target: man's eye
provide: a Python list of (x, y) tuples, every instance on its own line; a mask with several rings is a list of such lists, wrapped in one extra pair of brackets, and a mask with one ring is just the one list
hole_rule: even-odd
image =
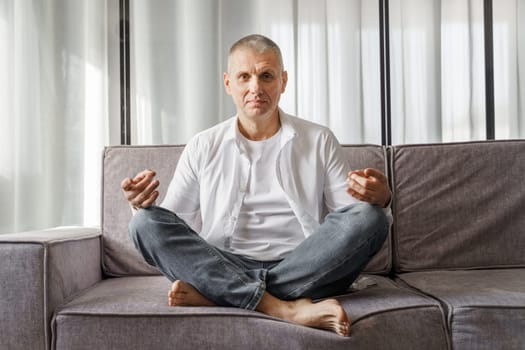
[(239, 74), (239, 78), (241, 81), (245, 81), (249, 79), (249, 75), (247, 74), (241, 74), (240, 76)]
[(269, 80), (273, 78), (273, 75), (270, 73), (264, 73), (263, 72), (262, 77), (265, 80)]

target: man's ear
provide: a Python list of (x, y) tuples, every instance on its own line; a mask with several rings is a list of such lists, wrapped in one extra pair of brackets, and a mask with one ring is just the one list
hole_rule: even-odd
[(287, 85), (288, 79), (288, 75), (287, 71), (283, 71), (282, 74), (282, 86), (281, 93), (284, 93)]
[(228, 95), (231, 95), (231, 91), (230, 82), (229, 76), (227, 72), (224, 72), (223, 75), (223, 81), (225, 89)]

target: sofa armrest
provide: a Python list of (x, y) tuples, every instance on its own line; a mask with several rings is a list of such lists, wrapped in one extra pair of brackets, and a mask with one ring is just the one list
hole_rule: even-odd
[(82, 290), (89, 287), (102, 279), (101, 262), (101, 236), (99, 228), (81, 228), (64, 227), (46, 230), (0, 235), (0, 335), (0, 349), (49, 349), (51, 341), (50, 323), (54, 310), (67, 299)]

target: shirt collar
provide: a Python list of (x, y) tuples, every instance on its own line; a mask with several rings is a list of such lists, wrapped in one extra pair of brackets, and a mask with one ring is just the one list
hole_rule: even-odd
[(281, 147), (283, 147), (287, 142), (291, 140), (297, 135), (297, 131), (292, 118), (287, 114), (285, 113), (280, 109), (279, 110), (279, 115), (281, 123), (282, 132), (281, 143)]
[[(292, 120), (289, 115), (284, 112), (279, 107), (279, 116), (281, 124), (282, 133), (281, 142), (281, 148), (289, 141), (295, 137), (297, 133), (296, 128)], [(239, 139), (240, 133), (238, 126), (238, 116), (230, 117), (230, 124), (225, 134), (225, 141), (236, 141)]]

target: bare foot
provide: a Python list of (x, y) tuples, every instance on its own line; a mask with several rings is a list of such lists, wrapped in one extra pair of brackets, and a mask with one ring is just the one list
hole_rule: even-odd
[(196, 289), (192, 285), (180, 280), (176, 280), (172, 285), (171, 289), (168, 294), (169, 302), (169, 306), (215, 306), (215, 304), (204, 296)]
[(338, 301), (334, 299), (328, 299), (314, 304), (311, 299), (304, 298), (293, 301), (283, 301), (278, 299), (267, 293), (265, 293), (257, 308), (260, 311), (268, 314), (291, 322), (310, 327), (330, 330), (342, 336), (349, 336), (351, 323), (344, 309)]
[[(351, 323), (344, 309), (338, 301), (334, 299), (329, 299), (315, 303), (310, 299), (305, 298), (292, 301), (283, 301), (265, 292), (257, 308), (260, 312), (298, 324), (310, 327), (330, 330), (342, 336), (349, 336)], [(192, 285), (180, 280), (176, 280), (172, 285), (171, 289), (168, 294), (170, 306), (215, 306), (215, 304), (204, 296), (196, 289)]]
[(340, 335), (345, 336), (349, 336), (350, 332), (350, 321), (345, 311), (338, 301), (334, 299), (330, 299), (315, 303), (314, 303), (309, 299), (299, 299), (290, 303), (294, 303), (295, 315), (292, 319), (293, 322), (303, 325), (311, 327), (331, 330)]

